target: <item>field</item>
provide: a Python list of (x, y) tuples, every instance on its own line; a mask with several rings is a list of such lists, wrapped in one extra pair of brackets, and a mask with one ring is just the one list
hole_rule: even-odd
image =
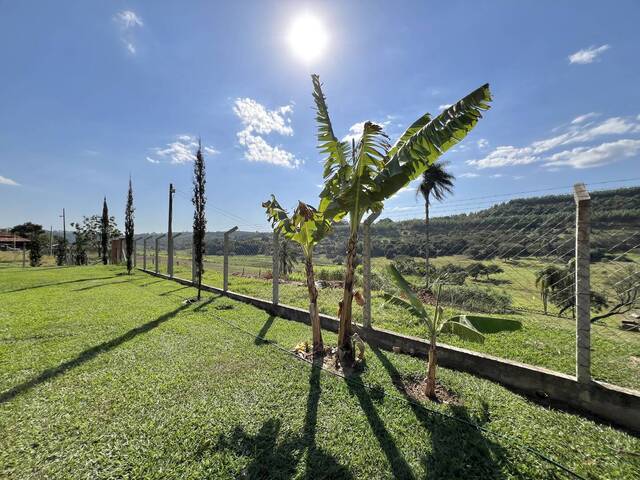
[[(276, 478), (563, 478), (567, 473), (539, 456), (538, 452), (587, 478), (635, 478), (640, 472), (638, 439), (578, 416), (541, 407), (495, 384), (466, 374), (439, 369), (440, 380), (461, 397), (463, 405), (408, 403), (393, 383), (424, 371), (424, 364), (414, 358), (368, 349), (364, 371), (345, 380), (293, 358), (284, 350), (309, 337), (309, 327), (273, 317), (257, 309), (212, 295), (199, 304), (183, 305), (183, 300), (194, 295), (194, 290), (139, 273), (123, 275), (122, 268), (97, 266), (35, 269), (3, 268), (0, 288), (0, 472), (2, 478), (265, 478)], [(335, 336), (325, 332), (326, 341), (335, 343)]]
[[(443, 336), (442, 342), (570, 374), (575, 374), (575, 322), (569, 317), (560, 318), (535, 312), (542, 310), (542, 306), (534, 285), (535, 272), (541, 265), (536, 259), (521, 259), (515, 265), (500, 261), (486, 262), (499, 264), (505, 272), (492, 276), (492, 281), (467, 279), (467, 284), (507, 292), (513, 299), (514, 307), (524, 310), (502, 316), (520, 320), (524, 327), (519, 331), (488, 336), (484, 344), (464, 342), (453, 336)], [(640, 390), (640, 333), (619, 330), (620, 316), (614, 316), (592, 326), (592, 372), (596, 379)], [(270, 300), (272, 288), (271, 281), (263, 275), (271, 270), (271, 256), (231, 256), (229, 260), (230, 269), (229, 288), (233, 291)], [(382, 291), (374, 291), (372, 295), (372, 309), (373, 325), (406, 334), (424, 337), (426, 329), (400, 309), (383, 304)], [(289, 281), (280, 285), (280, 302), (303, 308), (308, 307), (304, 276), (299, 263)], [(338, 288), (320, 288), (319, 305), (322, 313), (335, 316), (342, 291)], [(222, 256), (209, 256), (206, 262), (205, 284), (222, 287)], [(175, 275), (190, 278), (190, 256), (183, 252), (178, 258)], [(438, 257), (432, 261), (437, 266), (450, 262), (463, 266), (471, 261), (462, 257)], [(595, 263), (591, 269), (595, 284), (602, 284), (606, 264)], [(329, 264), (328, 259), (321, 259), (316, 269), (317, 276), (322, 272), (338, 271), (343, 267)], [(382, 271), (388, 260), (381, 258), (373, 258), (373, 270)], [(363, 312), (357, 305), (354, 309), (354, 317), (359, 323)], [(446, 312), (451, 315), (465, 311), (449, 307)], [(409, 277), (417, 285), (423, 280), (417, 277)], [(160, 271), (166, 268), (161, 260)], [(384, 288), (393, 288), (390, 284)]]

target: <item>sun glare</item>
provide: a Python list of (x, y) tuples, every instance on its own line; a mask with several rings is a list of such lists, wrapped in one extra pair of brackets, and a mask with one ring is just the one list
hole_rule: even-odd
[(288, 41), (294, 55), (304, 62), (310, 62), (319, 58), (325, 49), (328, 42), (328, 35), (320, 19), (308, 13), (295, 18), (289, 30)]

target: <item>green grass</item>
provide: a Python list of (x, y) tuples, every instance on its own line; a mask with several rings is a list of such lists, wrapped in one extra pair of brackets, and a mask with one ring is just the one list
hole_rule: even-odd
[[(439, 379), (462, 398), (464, 406), (455, 407), (430, 403), (410, 405), (394, 387), (392, 378), (423, 373), (425, 364), (415, 358), (367, 349), (365, 372), (346, 381), (297, 360), (269, 343), (264, 343), (226, 323), (230, 322), (288, 349), (311, 334), (307, 326), (276, 318), (247, 305), (214, 296), (186, 307), (181, 302), (195, 293), (192, 289), (142, 274), (122, 275), (122, 268), (96, 266), (54, 269), (3, 269), (0, 289), (0, 478), (314, 478), (563, 478), (560, 470), (521, 447), (533, 447), (588, 478), (638, 478), (640, 441), (632, 436), (574, 415), (540, 407), (496, 384), (462, 373), (439, 368)], [(481, 432), (459, 420), (480, 424), (488, 432)], [(325, 333), (325, 341), (335, 342), (335, 335)]]
[[(523, 327), (519, 332), (500, 333), (488, 336), (482, 345), (463, 341), (452, 335), (444, 335), (441, 340), (445, 343), (570, 374), (575, 374), (575, 322), (569, 318), (561, 318), (534, 313), (523, 312), (501, 316), (521, 320)], [(640, 334), (633, 332), (625, 332), (618, 329), (619, 318), (612, 317), (592, 327), (592, 372), (596, 379), (640, 390)], [(506, 272), (495, 276), (495, 280), (502, 280), (504, 284), (494, 288), (506, 289), (513, 297), (516, 305), (523, 308), (540, 309), (539, 298), (527, 285), (534, 283), (534, 272), (541, 265), (537, 260), (521, 260), (516, 267), (499, 262)], [(372, 305), (373, 326), (423, 338), (426, 334), (425, 327), (401, 309), (384, 305), (381, 291), (373, 292)], [(232, 291), (270, 300), (272, 293), (271, 280), (233, 274), (232, 269), (228, 286)], [(280, 302), (302, 308), (308, 308), (307, 291), (300, 272), (295, 272), (292, 277), (298, 284), (281, 284), (280, 289)], [(342, 297), (342, 290), (337, 288), (326, 288), (319, 291), (319, 304), (321, 313), (336, 316), (338, 303)], [(208, 267), (204, 277), (205, 283), (222, 288), (222, 269)], [(258, 264), (266, 265), (266, 259), (236, 256), (231, 259), (233, 266), (246, 262), (246, 274)], [(469, 259), (454, 257), (438, 257), (433, 262), (437, 264), (455, 262), (464, 265)], [(190, 278), (190, 263), (182, 262), (175, 270), (177, 276)], [(389, 261), (381, 258), (374, 258), (374, 268), (381, 269)], [(362, 309), (354, 305), (354, 318), (359, 323), (362, 318)], [(486, 288), (493, 288), (485, 283), (468, 280), (467, 284), (473, 284)], [(340, 266), (318, 266), (317, 270), (343, 268)], [(446, 313), (453, 315), (462, 311), (450, 307)], [(600, 272), (603, 266), (596, 264), (593, 271)]]

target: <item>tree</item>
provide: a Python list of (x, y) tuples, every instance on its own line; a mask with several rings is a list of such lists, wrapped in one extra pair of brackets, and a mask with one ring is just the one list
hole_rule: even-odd
[(57, 242), (55, 252), (56, 266), (60, 266), (64, 265), (66, 260), (67, 244), (67, 240), (61, 237), (57, 237)]
[(553, 265), (550, 265), (536, 272), (535, 283), (536, 287), (539, 289), (545, 315), (548, 313), (548, 306), (549, 298), (555, 285), (561, 281), (563, 274), (561, 269)]
[(76, 222), (70, 225), (75, 227), (74, 235), (75, 239), (74, 243), (72, 247), (72, 252), (74, 259), (74, 263), (77, 265), (87, 265), (87, 253), (86, 249), (88, 244), (88, 241), (86, 235), (82, 229), (82, 225)]
[(127, 266), (127, 271), (130, 275), (133, 265), (133, 259), (132, 259), (134, 248), (134, 215), (133, 194), (131, 178), (130, 176), (125, 213), (125, 246)]
[(614, 291), (616, 299), (615, 304), (606, 312), (591, 318), (592, 323), (617, 314), (625, 314), (639, 307), (640, 305), (640, 270), (632, 266), (628, 266), (611, 277), (608, 281), (608, 287)]
[[(98, 257), (102, 258), (103, 254), (102, 245), (102, 216), (94, 214), (89, 217), (83, 216), (82, 223), (72, 223), (70, 224), (76, 228), (76, 233), (81, 232), (85, 239), (86, 243), (86, 248), (89, 250), (98, 252)], [(114, 217), (110, 215), (108, 222), (108, 238), (117, 238), (123, 235), (118, 228)]]
[(26, 238), (30, 238), (34, 235), (41, 235), (45, 233), (42, 225), (36, 224), (29, 221), (19, 225), (17, 225), (10, 229), (10, 233), (20, 237)]
[(278, 259), (280, 272), (282, 272), (284, 278), (287, 278), (289, 274), (293, 272), (295, 263), (298, 261), (298, 256), (296, 251), (292, 247), (290, 242), (287, 238), (283, 238), (280, 242), (278, 252)]
[(205, 243), (206, 227), (206, 214), (205, 210), (206, 204), (206, 198), (205, 194), (206, 180), (205, 162), (202, 151), (200, 140), (194, 163), (193, 193), (192, 202), (194, 206), (193, 231), (193, 247), (194, 261), (196, 265), (197, 285), (197, 296), (198, 302), (201, 298), (202, 278), (204, 270), (204, 265), (203, 261), (206, 247)]
[(427, 374), (424, 393), (427, 397), (435, 398), (435, 387), (437, 360), (437, 338), (442, 333), (454, 334), (464, 340), (484, 343), (484, 334), (517, 330), (521, 328), (521, 323), (514, 320), (480, 316), (458, 315), (447, 320), (443, 319), (443, 310), (439, 303), (441, 284), (438, 283), (436, 290), (436, 302), (433, 317), (428, 313), (423, 304), (406, 281), (393, 265), (389, 265), (388, 270), (391, 277), (402, 293), (406, 296), (407, 300), (385, 292), (383, 296), (387, 303), (401, 307), (415, 317), (421, 320), (426, 326), (429, 338), (429, 348)]
[(100, 227), (101, 245), (102, 261), (105, 266), (108, 262), (108, 252), (109, 230), (109, 218), (107, 202), (105, 196), (103, 203), (103, 208)]
[(30, 237), (29, 248), (29, 259), (31, 267), (35, 267), (40, 266), (41, 262), (42, 253), (41, 251), (42, 247), (41, 240), (41, 235), (36, 233), (32, 233)]
[(312, 330), (313, 355), (322, 353), (324, 349), (321, 330), (318, 305), (317, 306), (318, 293), (315, 283), (315, 277), (313, 265), (313, 253), (315, 245), (330, 233), (332, 226), (331, 221), (316, 209), (300, 201), (291, 216), (282, 208), (272, 194), (272, 199), (262, 204), (266, 210), (268, 219), (272, 224), (273, 228), (287, 239), (295, 242), (301, 245), (305, 261), (305, 270), (309, 299), (309, 313)]
[(349, 236), (347, 245), (346, 266), (343, 296), (339, 310), (340, 323), (338, 332), (339, 354), (341, 361), (351, 363), (355, 359), (351, 339), (353, 288), (358, 229), (365, 213), (381, 211), (384, 201), (417, 178), (445, 152), (464, 138), (482, 116), (481, 112), (488, 109), (491, 96), (488, 84), (482, 86), (433, 119), (428, 113), (417, 119), (391, 147), (381, 126), (371, 122), (364, 122), (362, 135), (357, 143), (338, 140), (334, 133), (318, 75), (312, 75), (318, 132), (319, 149), (326, 157), (324, 161), (324, 187), (321, 193), (319, 210), (331, 223), (349, 216)]
[(429, 231), (429, 210), (431, 198), (440, 201), (444, 200), (446, 195), (452, 193), (455, 177), (445, 169), (447, 162), (442, 161), (438, 161), (429, 166), (422, 174), (422, 180), (416, 191), (416, 195), (422, 195), (425, 202), (425, 231), (424, 240), (425, 272), (425, 286), (429, 288), (429, 256), (430, 252)]
[(487, 268), (483, 263), (479, 262), (474, 262), (470, 264), (469, 264), (466, 269), (470, 277), (471, 276), (475, 281), (481, 275), (486, 275)]
[(485, 270), (484, 273), (487, 279), (488, 280), (489, 280), (489, 276), (495, 274), (503, 273), (505, 271), (498, 265), (494, 264), (490, 264), (488, 265), (487, 265)]

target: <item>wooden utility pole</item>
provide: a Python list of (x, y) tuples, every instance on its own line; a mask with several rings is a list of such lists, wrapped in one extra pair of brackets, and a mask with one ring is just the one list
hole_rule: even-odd
[(167, 263), (167, 274), (171, 277), (173, 277), (173, 246), (172, 223), (172, 215), (173, 197), (175, 190), (172, 183), (170, 183), (169, 188), (169, 205), (168, 218), (167, 241), (167, 252), (168, 256)]

